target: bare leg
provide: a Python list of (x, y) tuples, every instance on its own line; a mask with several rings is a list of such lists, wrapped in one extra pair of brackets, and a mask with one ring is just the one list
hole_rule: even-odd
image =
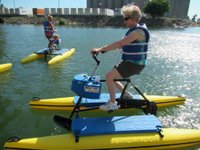
[(118, 88), (121, 92), (124, 88), (124, 87), (122, 83), (118, 81), (116, 81), (115, 84), (116, 88)]
[[(115, 83), (116, 88), (120, 90), (122, 92), (124, 88), (124, 86), (121, 82), (117, 81)], [(126, 90), (124, 94), (126, 94), (130, 95), (130, 93)]]
[(116, 102), (115, 97), (115, 84), (113, 80), (116, 79), (121, 78), (121, 76), (116, 69), (114, 69), (112, 70), (106, 74), (106, 82), (110, 96), (110, 101), (114, 103)]

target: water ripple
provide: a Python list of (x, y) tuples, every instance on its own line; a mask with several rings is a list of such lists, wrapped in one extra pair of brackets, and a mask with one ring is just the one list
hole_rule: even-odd
[[(70, 89), (72, 79), (75, 74), (82, 73), (86, 73), (90, 74), (95, 69), (96, 64), (89, 53), (91, 48), (101, 46), (115, 41), (124, 36), (126, 29), (122, 28), (89, 28), (57, 27), (63, 42), (63, 47), (75, 47), (76, 49), (74, 56), (67, 60), (53, 66), (48, 66), (42, 59), (28, 64), (20, 64), (20, 59), (39, 49), (46, 47), (48, 41), (44, 38), (42, 26), (24, 25), (7, 25), (9, 26), (0, 25), (0, 41), (1, 45), (0, 54), (0, 62), (4, 63), (8, 61), (13, 63), (12, 70), (0, 75), (0, 96), (1, 102), (0, 106), (1, 110), (0, 129), (1, 134), (0, 139), (0, 144), (14, 134), (29, 137), (59, 134), (66, 132), (54, 125), (52, 117), (56, 112), (48, 111), (37, 111), (29, 109), (28, 103), (31, 98), (36, 96), (42, 98), (65, 97), (75, 95)], [(150, 48), (148, 56), (148, 63), (144, 70), (140, 75), (131, 77), (134, 84), (144, 93), (156, 95), (184, 95), (187, 99), (184, 105), (176, 106), (159, 110), (158, 116), (165, 127), (184, 128), (200, 128), (200, 119), (199, 115), (200, 111), (200, 82), (199, 78), (200, 70), (200, 55), (199, 46), (200, 48), (199, 36), (200, 30), (195, 28), (187, 28), (183, 30), (162, 29), (150, 30), (151, 34)], [(102, 61), (95, 74), (100, 74), (103, 80), (104, 74), (113, 67), (120, 57), (120, 52), (113, 52), (97, 56)], [(102, 92), (107, 92), (107, 87), (103, 84)], [(128, 90), (136, 92), (132, 86)], [(66, 116), (66, 111), (62, 114)]]

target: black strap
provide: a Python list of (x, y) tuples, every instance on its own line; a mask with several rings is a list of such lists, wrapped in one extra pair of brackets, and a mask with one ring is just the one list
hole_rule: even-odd
[(158, 133), (159, 134), (162, 139), (164, 136), (162, 133), (162, 127), (160, 126), (156, 126)]

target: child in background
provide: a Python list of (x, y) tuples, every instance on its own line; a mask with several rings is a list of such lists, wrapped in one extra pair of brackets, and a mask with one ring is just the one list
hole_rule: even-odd
[(52, 24), (53, 18), (53, 16), (49, 15), (48, 14), (47, 19), (43, 24), (44, 28), (44, 33), (49, 42), (48, 46), (49, 44), (50, 46), (50, 40), (53, 36), (56, 31), (56, 30), (53, 23)]

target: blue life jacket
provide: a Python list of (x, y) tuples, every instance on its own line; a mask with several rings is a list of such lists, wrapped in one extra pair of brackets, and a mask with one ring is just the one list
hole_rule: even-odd
[(52, 36), (54, 32), (52, 27), (49, 21), (47, 21), (43, 22), (44, 29), (45, 35), (45, 36), (49, 37), (53, 37)]
[(148, 41), (149, 43), (150, 36), (149, 32), (145, 24), (141, 24), (143, 25), (138, 25), (134, 28), (129, 29), (125, 35), (127, 36), (128, 35), (132, 32), (136, 30), (137, 29), (142, 29), (144, 31), (145, 35), (145, 41), (137, 41), (139, 40), (134, 41), (131, 43), (122, 47), (122, 60), (126, 60), (134, 63), (140, 65), (145, 65), (147, 61)]

